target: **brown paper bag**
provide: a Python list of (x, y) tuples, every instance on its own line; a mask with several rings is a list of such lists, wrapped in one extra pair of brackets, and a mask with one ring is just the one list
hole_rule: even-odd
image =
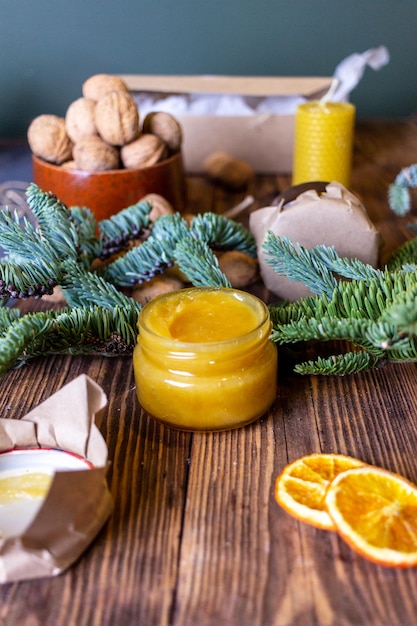
[(100, 419), (107, 403), (106, 396), (100, 387), (86, 375), (81, 375), (19, 420), (0, 419), (0, 452), (23, 448), (50, 448), (67, 451), (85, 459), (95, 467), (88, 469), (56, 471), (44, 502), (32, 522), (19, 537), (0, 538), (0, 583), (51, 576), (61, 573), (77, 560), (94, 538), (112, 512), (112, 501), (105, 477), (107, 468), (107, 446), (96, 424)]

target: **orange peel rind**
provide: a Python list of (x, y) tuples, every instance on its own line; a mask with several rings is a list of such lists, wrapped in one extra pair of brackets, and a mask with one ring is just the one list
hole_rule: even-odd
[(325, 505), (338, 533), (353, 549), (364, 557), (381, 565), (395, 567), (412, 567), (417, 565), (417, 486), (398, 474), (373, 466), (365, 466), (348, 470), (336, 476), (329, 486), (325, 498)]
[(335, 525), (326, 508), (325, 499), (327, 489), (332, 480), (341, 472), (354, 467), (363, 466), (362, 462), (350, 456), (335, 454), (322, 454), (318, 453), (304, 456), (287, 465), (278, 477), (275, 484), (275, 498), (278, 504), (291, 515), (300, 520), (325, 530), (335, 530)]

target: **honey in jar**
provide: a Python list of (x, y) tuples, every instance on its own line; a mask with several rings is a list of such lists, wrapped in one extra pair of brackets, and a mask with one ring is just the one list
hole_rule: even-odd
[(134, 352), (133, 361), (138, 399), (141, 405), (149, 414), (167, 425), (188, 431), (208, 431), (227, 430), (243, 426), (261, 417), (272, 404), (276, 396), (277, 378), (277, 348), (270, 339), (271, 323), (267, 306), (258, 298), (245, 292), (228, 288), (205, 288), (193, 287), (158, 296), (144, 306), (138, 320), (138, 340)]

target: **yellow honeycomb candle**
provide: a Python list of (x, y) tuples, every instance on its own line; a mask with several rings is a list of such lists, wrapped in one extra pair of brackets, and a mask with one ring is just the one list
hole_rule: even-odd
[(133, 359), (138, 400), (144, 409), (152, 416), (170, 426), (189, 431), (212, 431), (236, 428), (256, 420), (266, 412), (275, 399), (277, 383), (277, 349), (270, 339), (271, 323), (267, 306), (259, 299), (242, 291), (224, 288), (190, 288), (159, 296), (146, 304), (139, 315), (138, 326), (139, 333)]
[(311, 101), (298, 106), (295, 118), (293, 185), (314, 181), (338, 181), (346, 187), (350, 186), (355, 114), (355, 108), (351, 103)]

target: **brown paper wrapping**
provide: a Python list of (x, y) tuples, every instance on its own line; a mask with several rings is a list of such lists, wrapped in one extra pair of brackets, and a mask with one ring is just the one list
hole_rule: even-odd
[(0, 539), (0, 583), (58, 575), (76, 561), (94, 538), (112, 512), (112, 501), (105, 477), (107, 468), (107, 446), (97, 427), (107, 403), (107, 399), (101, 388), (86, 375), (81, 375), (34, 409), (20, 420), (0, 419), (0, 452), (18, 448), (55, 448), (77, 454), (93, 464), (93, 469), (70, 471), (56, 471), (51, 486), (40, 510), (30, 525), (21, 536)]
[[(318, 245), (334, 246), (339, 256), (358, 259), (377, 267), (380, 240), (378, 231), (369, 219), (365, 208), (358, 198), (338, 182), (329, 183), (311, 183), (312, 188), (302, 184), (291, 189), (289, 196), (284, 194), (276, 205), (263, 208), (253, 212), (250, 216), (250, 229), (256, 240), (261, 275), (266, 287), (281, 298), (293, 301), (312, 293), (303, 283), (290, 280), (284, 276), (279, 276), (267, 263), (262, 246), (269, 230), (280, 237), (286, 236), (295, 244), (299, 244), (308, 249)], [(291, 191), (307, 187), (305, 191), (291, 198)]]

